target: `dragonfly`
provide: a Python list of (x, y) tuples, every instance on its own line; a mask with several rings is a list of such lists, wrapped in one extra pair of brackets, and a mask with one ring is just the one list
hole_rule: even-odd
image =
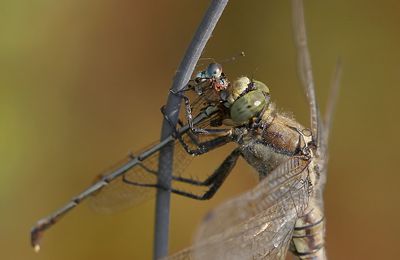
[(322, 119), (318, 108), (310, 59), (307, 43), (302, 2), (297, 0), (293, 0), (293, 24), (296, 47), (298, 51), (298, 63), (300, 78), (307, 97), (310, 113), (311, 123), (310, 128), (305, 128), (292, 117), (278, 111), (270, 99), (270, 92), (265, 84), (242, 76), (228, 87), (228, 112), (222, 123), (232, 126), (228, 135), (237, 146), (223, 163), (226, 177), (240, 156), (259, 173), (260, 182), (255, 188), (222, 204), (207, 214), (200, 226), (195, 239), (194, 245), (171, 256), (167, 259), (286, 259), (287, 253), (291, 252), (296, 259), (327, 259), (325, 247), (325, 221), (323, 207), (323, 192), (326, 181), (327, 165), (328, 139), (338, 92), (341, 67), (337, 64), (334, 80), (331, 86), (331, 96), (328, 102), (325, 117)]
[[(157, 177), (158, 150), (168, 142), (175, 142), (175, 156), (179, 156), (181, 149), (185, 155), (200, 155), (228, 143), (237, 143), (237, 148), (232, 151), (215, 171), (203, 181), (181, 177), (180, 173), (186, 160), (174, 160), (174, 181), (197, 186), (206, 186), (207, 190), (200, 195), (173, 188), (169, 189), (172, 193), (200, 200), (210, 199), (222, 185), (241, 156), (259, 173), (260, 182), (254, 189), (220, 206), (208, 214), (201, 225), (194, 246), (169, 257), (171, 259), (284, 259), (289, 250), (299, 259), (326, 259), (324, 244), (324, 223), (322, 194), (326, 179), (327, 153), (329, 130), (331, 124), (335, 98), (329, 104), (324, 121), (321, 120), (316, 100), (311, 66), (306, 39), (302, 5), (299, 1), (294, 0), (294, 14), (295, 40), (299, 54), (300, 77), (303, 83), (310, 109), (311, 125), (310, 129), (304, 127), (292, 118), (277, 111), (274, 104), (271, 100), (269, 88), (262, 82), (244, 77), (239, 78), (231, 84), (221, 72), (218, 66), (212, 65), (192, 82), (184, 92), (174, 93), (184, 98), (187, 124), (176, 130), (174, 135), (122, 163), (116, 170), (105, 176), (58, 211), (38, 222), (32, 231), (32, 245), (37, 248), (39, 239), (44, 232), (83, 200), (89, 197), (95, 208), (107, 210), (126, 204), (132, 205), (144, 198), (142, 194), (154, 190), (142, 188), (160, 188), (154, 180), (148, 179)], [(200, 97), (193, 101), (185, 95), (193, 92)], [(336, 97), (338, 83), (337, 79), (331, 88)]]
[(183, 98), (185, 106), (185, 117), (187, 124), (179, 120), (180, 128), (176, 129), (173, 134), (160, 142), (155, 143), (135, 154), (131, 154), (113, 166), (104, 174), (100, 174), (92, 185), (76, 196), (58, 210), (46, 217), (38, 221), (31, 231), (31, 244), (36, 252), (40, 250), (40, 241), (45, 231), (51, 227), (83, 201), (88, 200), (90, 207), (99, 212), (111, 212), (136, 205), (154, 195), (154, 188), (164, 188), (157, 185), (159, 152), (164, 147), (172, 142), (174, 143), (174, 154), (173, 167), (175, 175), (171, 178), (175, 182), (195, 186), (208, 187), (207, 191), (202, 194), (196, 194), (177, 188), (169, 189), (172, 193), (191, 198), (202, 200), (212, 197), (220, 185), (218, 174), (211, 176), (203, 181), (183, 177), (182, 173), (193, 156), (200, 155), (227, 143), (226, 129), (221, 129), (223, 115), (227, 96), (226, 90), (230, 83), (223, 71), (220, 64), (214, 62), (209, 64), (205, 70), (198, 73), (194, 79), (189, 81), (186, 87), (181, 91), (173, 94)]

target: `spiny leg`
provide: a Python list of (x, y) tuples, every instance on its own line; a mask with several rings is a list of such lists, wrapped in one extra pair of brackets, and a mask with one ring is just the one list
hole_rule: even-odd
[(231, 172), (241, 154), (240, 150), (237, 148), (231, 153), (211, 176), (204, 181), (204, 183), (209, 183), (209, 189), (201, 195), (198, 195), (183, 191), (177, 190), (174, 193), (191, 198), (199, 200), (207, 200), (212, 198), (222, 185), (228, 176)]
[[(203, 149), (199, 150), (197, 154), (191, 154), (194, 155), (198, 155), (210, 151), (219, 147), (231, 141), (231, 138), (227, 136), (218, 137), (200, 144)], [(179, 176), (172, 176), (172, 180), (193, 185), (202, 186), (209, 186), (217, 176), (214, 174), (203, 181), (196, 180), (191, 178), (187, 178)], [(137, 163), (137, 166), (142, 168), (148, 173), (156, 176), (158, 175), (158, 171), (151, 169), (145, 165), (142, 161)], [(134, 183), (138, 186), (149, 187), (159, 187), (152, 184), (145, 184), (138, 182), (129, 181), (124, 173), (123, 177), (123, 181), (128, 183), (129, 182)], [(134, 159), (139, 157), (132, 154), (129, 156)], [(180, 144), (175, 144), (178, 145)]]
[[(211, 150), (229, 142), (232, 141), (230, 134), (230, 129), (225, 129), (222, 131), (217, 131), (213, 134), (217, 136), (217, 137), (207, 141), (201, 142), (197, 139), (197, 135), (190, 132), (187, 133), (191, 141), (197, 148), (194, 149), (190, 148), (189, 143), (183, 139), (180, 135), (176, 136), (176, 137), (181, 144), (185, 151), (189, 154), (195, 156), (200, 155), (206, 153)], [(217, 130), (222, 130), (220, 129), (214, 129)], [(224, 134), (221, 136), (219, 135)]]
[(193, 156), (196, 156), (201, 155), (232, 141), (231, 137), (228, 135), (225, 136), (221, 136), (204, 142), (202, 142), (195, 145), (199, 148), (193, 149), (191, 149), (188, 145), (183, 139), (179, 138), (178, 139), (185, 151), (189, 154)]
[[(207, 200), (213, 197), (214, 195), (221, 186), (235, 165), (241, 153), (238, 148), (232, 152), (214, 172), (213, 174), (209, 176), (206, 180), (202, 181), (198, 181), (190, 179), (180, 177), (175, 179), (175, 180), (196, 186), (209, 186), (208, 190), (203, 193), (204, 194), (199, 195), (184, 191), (179, 189), (172, 188), (169, 190), (173, 193), (186, 197), (198, 200)], [(123, 182), (131, 185), (143, 187), (150, 187), (166, 189), (158, 184), (150, 184), (140, 183), (128, 180), (125, 175), (123, 178)]]
[[(213, 181), (216, 177), (215, 173), (211, 175), (205, 180), (203, 181), (196, 180), (191, 178), (187, 178), (179, 176), (172, 176), (172, 180), (193, 185), (202, 186), (209, 186)], [(216, 138), (206, 142), (207, 151), (213, 150), (214, 149), (225, 144), (231, 140), (226, 138), (228, 137), (218, 137)], [(158, 171), (151, 169), (145, 165), (141, 162), (138, 162), (137, 166), (142, 168), (143, 169), (148, 173), (156, 176), (158, 175)], [(148, 187), (148, 184), (142, 184), (138, 182), (134, 182), (138, 185), (136, 186), (141, 186)], [(133, 182), (128, 180), (127, 180), (126, 176), (124, 173), (123, 178), (124, 182)], [(132, 154), (129, 156), (133, 159), (137, 158), (138, 157)]]

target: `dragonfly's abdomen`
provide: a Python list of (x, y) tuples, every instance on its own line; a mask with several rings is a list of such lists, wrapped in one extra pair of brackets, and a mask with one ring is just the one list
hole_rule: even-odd
[(325, 260), (326, 258), (324, 244), (324, 235), (325, 231), (324, 218), (323, 214), (318, 207), (314, 207), (311, 211), (302, 217), (297, 220), (295, 226), (292, 237), (292, 242), (291, 249), (292, 253), (298, 257), (298, 259), (306, 259)]

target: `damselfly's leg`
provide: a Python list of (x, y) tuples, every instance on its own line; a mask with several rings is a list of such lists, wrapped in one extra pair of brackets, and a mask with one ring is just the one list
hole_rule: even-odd
[[(198, 137), (200, 135), (204, 135), (205, 132), (201, 133), (195, 133), (189, 130), (186, 134), (190, 137), (191, 143), (198, 147), (195, 149), (191, 149), (188, 143), (182, 138), (182, 134), (180, 134), (178, 130), (173, 126), (174, 136), (177, 140), (178, 139), (182, 146), (188, 154), (195, 156), (203, 154), (230, 141), (228, 135), (229, 129), (203, 129), (208, 135), (212, 135), (219, 136), (215, 138), (208, 141), (203, 142), (199, 142)], [(173, 125), (168, 116), (163, 113), (163, 114), (165, 118), (169, 124)], [(183, 125), (179, 119), (177, 124)], [(163, 112), (163, 108), (162, 111)]]
[[(186, 197), (198, 200), (207, 200), (213, 197), (225, 180), (232, 170), (236, 163), (241, 153), (239, 149), (235, 149), (212, 174), (207, 179), (203, 181), (199, 181), (187, 178), (173, 176), (173, 180), (185, 183), (196, 186), (207, 186), (208, 190), (201, 195), (195, 194), (178, 189), (172, 188), (169, 190), (173, 193)], [(140, 183), (128, 180), (125, 175), (123, 178), (123, 182), (131, 185), (143, 187), (149, 187), (166, 189), (158, 184), (150, 184)]]
[[(189, 128), (192, 133), (196, 135), (213, 135), (223, 133), (227, 130), (225, 129), (203, 128), (198, 128), (194, 127), (193, 117), (191, 111), (190, 112), (190, 116), (189, 118), (187, 117)], [(165, 106), (162, 106), (160, 110), (164, 117), (171, 126), (175, 126), (174, 125), (170, 119), (165, 113)], [(179, 123), (182, 127), (183, 126), (183, 122), (180, 120), (178, 120), (178, 125)], [(178, 134), (176, 130), (175, 127), (173, 127), (174, 131), (174, 132), (177, 136)]]
[[(183, 89), (183, 90), (176, 92), (172, 90), (169, 90), (172, 94), (181, 98), (184, 100), (185, 108), (185, 116), (190, 129), (193, 133), (198, 134), (208, 135), (213, 134), (217, 131), (221, 131), (222, 130), (214, 129), (209, 129), (196, 127), (196, 126), (193, 121), (193, 117), (191, 105), (189, 97), (184, 94), (185, 91), (192, 90), (193, 89)], [(169, 121), (169, 120), (168, 116), (164, 113), (164, 106), (163, 108), (162, 106), (161, 111), (166, 119)]]
[[(177, 92), (170, 90), (170, 92), (174, 95), (183, 99), (184, 100), (185, 108), (185, 113), (187, 121), (189, 126), (192, 131), (197, 133), (197, 131), (202, 132), (201, 129), (198, 129), (194, 127), (193, 121), (193, 117), (190, 104), (190, 100), (184, 93), (185, 90), (184, 90)], [(165, 117), (167, 116), (163, 113)]]

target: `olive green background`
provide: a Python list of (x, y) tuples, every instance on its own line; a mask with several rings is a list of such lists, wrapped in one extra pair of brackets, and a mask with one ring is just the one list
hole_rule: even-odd
[[(152, 250), (154, 199), (137, 207), (111, 215), (98, 215), (83, 205), (66, 217), (44, 237), (40, 254), (36, 254), (30, 249), (28, 237), (31, 226), (40, 218), (50, 213), (87, 186), (96, 174), (127, 154), (130, 149), (136, 150), (159, 138), (162, 117), (159, 108), (164, 104), (174, 73), (209, 2), (205, 1), (82, 1), (74, 0), (44, 1), (0, 1), (0, 258), (8, 259), (150, 259)], [(325, 196), (328, 256), (332, 259), (394, 259), (398, 256), (400, 225), (400, 201), (398, 159), (400, 143), (398, 118), (400, 90), (400, 1), (322, 1), (308, 0), (305, 5), (309, 43), (320, 106), (325, 107), (332, 74), (337, 58), (341, 58), (343, 65), (342, 86), (332, 133), (329, 173)], [(273, 99), (281, 110), (292, 112), (301, 123), (308, 125), (308, 108), (298, 81), (291, 29), (291, 13), (289, 1), (230, 1), (203, 55), (221, 62), (245, 50), (246, 57), (224, 64), (225, 72), (232, 78), (248, 74), (270, 86)], [(241, 161), (212, 201), (199, 202), (173, 196), (171, 221), (170, 250), (174, 252), (188, 246), (203, 215), (217, 204), (255, 186), (254, 171)], [(188, 170), (193, 175), (210, 173), (231, 150), (231, 146), (196, 159)]]

